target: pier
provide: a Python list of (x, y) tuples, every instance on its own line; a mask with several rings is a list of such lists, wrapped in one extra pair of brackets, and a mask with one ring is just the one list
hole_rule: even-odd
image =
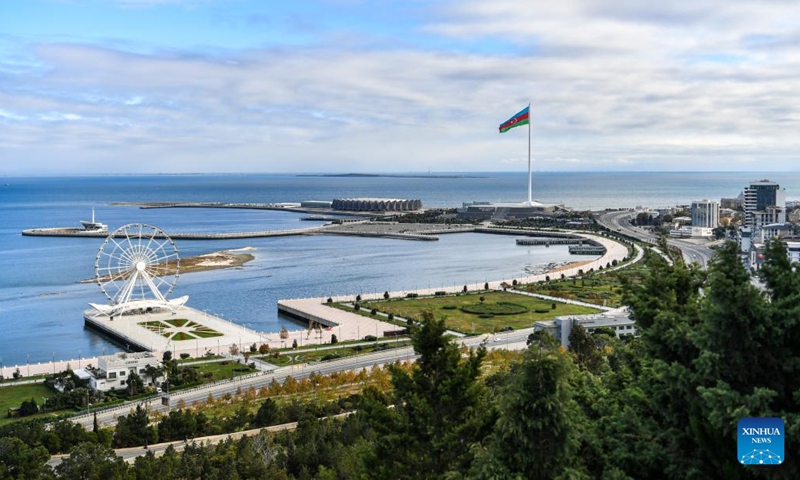
[(542, 238), (534, 237), (532, 238), (524, 238), (516, 240), (516, 244), (522, 246), (539, 246), (543, 245), (547, 246), (552, 245), (583, 245), (585, 240), (580, 238)]
[(604, 246), (598, 245), (573, 245), (569, 247), (569, 253), (579, 255), (601, 255), (605, 254), (606, 250)]

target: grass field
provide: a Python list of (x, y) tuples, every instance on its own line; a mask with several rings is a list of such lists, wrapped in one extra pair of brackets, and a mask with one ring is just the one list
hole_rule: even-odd
[(342, 358), (359, 354), (370, 353), (376, 351), (408, 345), (410, 342), (404, 339), (397, 342), (385, 342), (379, 343), (377, 347), (374, 345), (365, 345), (358, 347), (348, 347), (342, 344), (341, 348), (320, 350), (287, 351), (281, 352), (280, 356), (276, 358), (268, 355), (259, 357), (262, 361), (278, 366), (287, 366), (293, 364), (300, 364), (313, 362), (321, 360), (326, 356), (337, 355)]
[[(494, 332), (509, 326), (515, 329), (531, 327), (534, 321), (553, 319), (557, 316), (596, 313), (596, 309), (586, 307), (570, 305), (558, 302), (555, 309), (551, 308), (553, 302), (514, 293), (494, 291), (436, 297), (373, 301), (364, 303), (366, 309), (376, 308), (381, 311), (405, 318), (421, 319), (423, 311), (430, 310), (438, 317), (444, 317), (448, 328), (465, 333), (474, 333), (478, 334)], [(490, 316), (463, 312), (462, 307), (479, 310), (490, 310), (490, 305), (497, 305), (496, 311), (503, 311), (502, 303), (519, 305), (527, 308), (527, 312), (510, 315), (496, 315)], [(485, 307), (479, 307), (481, 296), (485, 297)]]
[[(23, 401), (34, 398), (40, 406), (43, 402), (42, 397), (49, 397), (54, 395), (54, 391), (42, 384), (30, 384), (26, 385), (21, 385), (6, 387), (0, 387), (0, 425), (16, 420), (13, 418), (7, 418), (7, 414), (8, 408), (19, 407)], [(24, 417), (27, 418), (34, 418), (35, 416)], [(44, 415), (50, 415), (49, 413)]]
[(622, 279), (626, 278), (635, 283), (641, 279), (645, 269), (644, 262), (640, 262), (627, 268), (607, 273), (601, 272), (594, 272), (582, 278), (566, 279), (562, 280), (556, 279), (546, 282), (525, 285), (518, 287), (526, 291), (568, 299), (578, 300), (588, 303), (616, 308), (622, 306)]
[[(248, 374), (258, 370), (252, 369), (246, 365), (233, 362), (214, 362), (205, 364), (191, 365), (186, 366), (193, 369), (199, 373), (204, 383), (225, 379)], [(205, 376), (210, 373), (212, 376)]]

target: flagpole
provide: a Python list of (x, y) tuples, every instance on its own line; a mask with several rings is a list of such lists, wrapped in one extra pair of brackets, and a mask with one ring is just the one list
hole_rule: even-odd
[(530, 102), (528, 108), (529, 113), (528, 114), (529, 117), (528, 122), (528, 205), (531, 206), (533, 205), (532, 196), (532, 181), (531, 158), (531, 130), (530, 107)]

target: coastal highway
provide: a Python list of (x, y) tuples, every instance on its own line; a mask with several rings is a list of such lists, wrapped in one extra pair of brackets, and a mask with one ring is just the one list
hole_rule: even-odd
[[(313, 372), (324, 375), (342, 371), (355, 370), (405, 360), (412, 360), (417, 357), (411, 346), (349, 357), (343, 359), (308, 365), (298, 365), (280, 368), (268, 373), (263, 372), (246, 378), (241, 377), (227, 381), (219, 382), (170, 394), (170, 408), (176, 408), (181, 399), (187, 406), (196, 401), (205, 402), (211, 394), (217, 398), (227, 393), (234, 394), (240, 388), (245, 391), (252, 387), (256, 389), (269, 385), (273, 380), (281, 383), (289, 376), (299, 379), (306, 378)], [(485, 342), (487, 349), (525, 349), (528, 335), (532, 332), (532, 327), (498, 334), (459, 338), (454, 340), (458, 345), (474, 348)], [(103, 426), (115, 425), (117, 417), (127, 414), (138, 405), (145, 405), (152, 411), (167, 412), (167, 407), (162, 404), (160, 398), (151, 398), (125, 404), (111, 409), (96, 412), (98, 423)], [(94, 415), (91, 413), (73, 417), (72, 420), (88, 429), (92, 428)]]
[[(630, 220), (637, 214), (632, 210), (622, 210), (616, 211), (604, 212), (597, 214), (597, 222), (613, 231), (616, 231), (654, 245), (658, 245), (658, 236), (649, 231), (631, 225)], [(687, 263), (697, 262), (703, 269), (707, 268), (709, 262), (714, 255), (714, 251), (705, 246), (695, 244), (685, 240), (667, 238), (668, 245), (679, 248), (683, 254), (684, 258)]]

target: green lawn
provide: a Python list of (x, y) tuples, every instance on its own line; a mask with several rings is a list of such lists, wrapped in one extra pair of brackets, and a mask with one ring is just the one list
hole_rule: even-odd
[[(30, 384), (26, 385), (20, 385), (5, 387), (0, 387), (0, 425), (16, 420), (7, 418), (7, 414), (8, 408), (15, 407), (19, 407), (23, 401), (34, 398), (41, 407), (42, 401), (42, 397), (49, 397), (55, 395), (54, 391), (42, 384)], [(24, 417), (25, 418), (34, 418), (34, 416)], [(49, 413), (44, 415), (51, 415)]]
[[(250, 369), (247, 365), (229, 361), (225, 362), (216, 362), (194, 365), (188, 365), (186, 366), (197, 371), (204, 383), (215, 381), (248, 374), (257, 371), (256, 369)], [(210, 373), (210, 377), (203, 376)]]
[(344, 345), (340, 348), (333, 349), (317, 350), (285, 351), (277, 358), (267, 355), (258, 357), (263, 361), (277, 366), (287, 366), (293, 363), (298, 364), (309, 363), (321, 360), (327, 356), (336, 355), (340, 358), (398, 347), (410, 344), (406, 339), (402, 339), (398, 342), (380, 342), (377, 347), (374, 344), (357, 347), (348, 347)]
[[(516, 329), (530, 327), (534, 321), (548, 320), (557, 316), (596, 313), (596, 309), (557, 302), (556, 309), (550, 308), (553, 302), (514, 293), (493, 291), (434, 297), (373, 301), (364, 303), (366, 309), (374, 308), (387, 313), (392, 313), (396, 316), (418, 320), (422, 318), (422, 312), (429, 309), (438, 317), (444, 317), (448, 328), (465, 333), (472, 333), (473, 329), (476, 334), (493, 332), (509, 326)], [(507, 315), (496, 315), (469, 313), (462, 310), (462, 306), (473, 311), (509, 311), (508, 304), (524, 307), (526, 312)], [(485, 305), (481, 306), (480, 297), (485, 297)], [(511, 309), (511, 311), (517, 311), (522, 309)]]
[(582, 278), (566, 279), (562, 280), (555, 278), (549, 282), (542, 282), (516, 287), (527, 291), (563, 298), (577, 300), (598, 305), (603, 305), (615, 308), (622, 306), (622, 282), (624, 277), (634, 283), (641, 280), (646, 268), (643, 261), (626, 268), (606, 273), (601, 271), (591, 273)]

